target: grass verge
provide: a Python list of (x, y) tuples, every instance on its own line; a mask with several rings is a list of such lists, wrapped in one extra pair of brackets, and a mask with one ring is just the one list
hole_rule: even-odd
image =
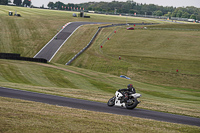
[(159, 86), (154, 85), (140, 82), (133, 80), (129, 80), (121, 78), (117, 76), (112, 75), (98, 72), (90, 70), (57, 64), (46, 64), (29, 62), (5, 60), (0, 60), (0, 86), (25, 90), (43, 93), (56, 95), (83, 99), (101, 102), (107, 102), (109, 98), (113, 96), (116, 90), (123, 88), (125, 88), (128, 83), (133, 83), (136, 88), (137, 92), (142, 94), (142, 96), (139, 100), (143, 102), (137, 106), (140, 108), (153, 110), (171, 113), (191, 116), (198, 117), (200, 113), (199, 98), (200, 97), (199, 90), (193, 89), (167, 87), (159, 85)]
[(27, 101), (8, 98), (4, 98), (0, 97), (0, 109), (1, 113), (0, 118), (0, 132), (8, 132), (6, 133), (14, 132), (18, 133), (25, 132), (30, 132), (28, 133), (37, 132), (49, 133), (58, 132), (102, 132), (111, 132), (115, 133), (130, 132), (136, 131), (140, 133), (148, 132), (151, 133), (169, 133), (173, 132), (190, 133), (199, 132), (200, 128), (199, 127), (179, 124), (170, 123), (144, 119), (133, 117), (117, 115), (105, 113), (95, 112), (82, 110), (80, 109), (76, 109), (65, 107), (51, 105)]
[[(199, 31), (182, 31), (160, 30), (143, 30), (137, 29), (134, 31), (127, 31), (125, 27), (117, 28), (117, 33), (112, 35), (108, 41), (107, 37), (113, 32), (115, 28), (107, 28), (102, 30), (91, 47), (72, 63), (72, 65), (77, 67), (89, 69), (101, 72), (113, 74), (118, 76), (121, 75), (126, 75), (131, 78), (138, 81), (152, 84), (161, 85), (172, 87), (183, 88), (188, 88), (195, 89), (199, 90), (200, 84), (200, 70), (199, 72), (200, 62), (199, 51), (200, 51), (198, 42), (200, 37)], [(182, 25), (175, 25), (179, 28), (183, 28)], [(194, 27), (198, 28), (198, 25), (193, 25), (189, 28)], [(117, 59), (121, 55), (121, 60)], [(164, 26), (168, 27), (171, 25), (166, 25)], [(103, 48), (99, 47), (103, 44)]]

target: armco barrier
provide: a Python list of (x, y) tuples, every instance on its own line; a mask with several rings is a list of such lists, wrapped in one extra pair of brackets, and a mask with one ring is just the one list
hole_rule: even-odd
[(124, 24), (115, 24), (99, 27), (98, 26), (98, 30), (93, 37), (87, 46), (85, 47), (77, 54), (70, 60), (65, 64), (68, 65), (73, 61), (81, 54), (88, 48), (89, 48), (89, 47), (92, 43), (98, 34), (101, 29), (104, 28), (117, 26), (128, 25), (150, 25), (159, 24), (157, 23), (128, 23)]
[(65, 64), (68, 65), (73, 61), (81, 54), (88, 48), (89, 48), (89, 47), (92, 43), (100, 31), (102, 29), (99, 27), (97, 31), (91, 40), (86, 47), (85, 47), (77, 54), (69, 61)]
[(20, 54), (8, 53), (0, 53), (0, 59), (5, 59), (18, 60), (29, 61), (36, 62), (47, 63), (47, 60), (42, 58), (35, 58), (25, 57), (21, 57)]
[(126, 23), (124, 24), (114, 24), (100, 27), (98, 28), (104, 28), (117, 26), (130, 25), (154, 25), (159, 23)]

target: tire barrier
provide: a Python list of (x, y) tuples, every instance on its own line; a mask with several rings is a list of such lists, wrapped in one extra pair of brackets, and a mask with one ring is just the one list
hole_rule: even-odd
[(16, 60), (29, 61), (36, 62), (47, 63), (47, 60), (42, 58), (35, 58), (25, 57), (21, 57), (20, 54), (10, 53), (0, 53), (0, 59), (7, 59)]

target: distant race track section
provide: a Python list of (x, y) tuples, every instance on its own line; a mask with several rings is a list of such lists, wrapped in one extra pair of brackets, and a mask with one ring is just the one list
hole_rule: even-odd
[(106, 23), (90, 22), (70, 22), (72, 23), (68, 23), (64, 26), (63, 27), (47, 44), (33, 57), (36, 58), (43, 58), (49, 61), (50, 62), (55, 55), (59, 50), (65, 43), (68, 39), (80, 26), (88, 24), (104, 24)]

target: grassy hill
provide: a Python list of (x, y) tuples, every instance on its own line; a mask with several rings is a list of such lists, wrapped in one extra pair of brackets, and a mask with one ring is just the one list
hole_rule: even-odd
[[(101, 102), (107, 102), (108, 99), (113, 96), (115, 91), (120, 88), (124, 88), (130, 82), (136, 86), (137, 92), (142, 94), (141, 102), (137, 108), (141, 108), (160, 111), (177, 114), (187, 115), (195, 117), (199, 117), (199, 91), (190, 89), (180, 90), (177, 88), (169, 88), (162, 86), (157, 86), (143, 83), (132, 80), (121, 79), (120, 77), (85, 69), (74, 67), (57, 64), (47, 64), (7, 60), (0, 60), (0, 85), (6, 87), (14, 88), (24, 90), (49, 94), (83, 99)], [(109, 132), (124, 132), (124, 130), (129, 131), (136, 129), (140, 132), (148, 131), (149, 132), (173, 132), (177, 131), (186, 132), (195, 132), (199, 130), (199, 127), (182, 125), (135, 118), (126, 116), (114, 115), (103, 113), (98, 113), (90, 111), (86, 111), (51, 105), (1, 97), (0, 102), (1, 109), (0, 131), (5, 132), (35, 132), (36, 130), (44, 132), (56, 131), (60, 132), (71, 131), (77, 132), (81, 131), (98, 132), (102, 131)], [(126, 119), (125, 122), (118, 122), (120, 118), (122, 120)], [(89, 124), (94, 122), (97, 124)], [(127, 124), (131, 122), (135, 124)], [(123, 129), (119, 128), (123, 125)]]
[[(195, 24), (195, 25), (176, 24), (172, 25), (168, 24), (153, 26), (148, 26), (148, 30), (138, 29), (131, 31), (127, 31), (125, 26), (120, 27), (104, 28), (99, 34), (92, 46), (70, 65), (74, 66), (112, 74), (117, 76), (122, 75), (126, 75), (134, 80), (147, 83), (172, 87), (183, 88), (187, 88), (199, 90), (200, 86), (200, 57), (199, 53), (200, 49), (199, 45), (200, 37), (200, 31), (195, 30), (200, 30), (200, 26)], [(79, 38), (80, 40), (84, 40), (87, 35), (87, 31), (94, 30), (93, 32), (96, 32), (97, 26), (83, 26), (77, 31), (61, 49), (52, 61), (53, 62), (64, 64), (68, 62), (78, 51), (84, 47), (88, 43), (78, 43), (75, 37)], [(150, 30), (150, 28), (163, 28), (158, 30)], [(111, 35), (110, 39), (108, 42), (107, 37)], [(112, 33), (117, 30), (117, 33), (113, 34)], [(121, 55), (121, 60), (117, 59)], [(171, 30), (175, 28), (176, 26), (176, 30)], [(102, 44), (103, 48), (100, 47)], [(80, 48), (81, 44), (83, 46)], [(164, 29), (169, 28), (168, 30)], [(178, 68), (178, 72), (176, 71)]]
[(155, 85), (139, 82), (135, 80), (129, 80), (118, 77), (113, 75), (80, 68), (67, 66), (58, 64), (47, 64), (27, 62), (20, 61), (0, 60), (0, 85), (4, 87), (14, 88), (31, 91), (37, 92), (57, 95), (83, 99), (96, 101), (103, 102), (107, 102), (108, 99), (114, 95), (115, 91), (121, 88), (125, 88), (128, 83), (133, 83), (136, 88), (137, 92), (142, 94), (142, 103), (138, 107), (146, 109), (156, 110), (160, 111), (192, 116), (199, 117), (199, 91), (200, 90), (184, 88), (168, 87)]
[[(63, 25), (70, 21), (76, 21), (76, 19), (71, 17), (71, 14), (65, 12), (37, 9), (26, 8), (18, 7), (0, 6), (0, 21), (1, 19), (0, 28), (0, 41), (1, 39), (0, 46), (0, 52), (8, 52), (19, 53), (23, 56), (26, 56), (33, 57), (47, 42), (61, 29)], [(7, 16), (9, 11), (13, 11), (13, 12), (17, 11), (17, 13), (21, 14), (22, 17)], [(72, 18), (70, 19), (66, 19), (68, 18)]]
[[(51, 63), (46, 64), (20, 61), (4, 60), (0, 59), (0, 86), (25, 90), (36, 92), (83, 99), (102, 102), (107, 102), (108, 99), (113, 96), (115, 91), (122, 88), (125, 88), (127, 84), (133, 83), (137, 91), (142, 94), (141, 103), (138, 107), (141, 108), (196, 117), (200, 117), (200, 99), (199, 68), (200, 64), (199, 51), (199, 31), (189, 31), (186, 29), (199, 29), (199, 25), (179, 25), (163, 24), (165, 25), (151, 26), (146, 30), (138, 29), (131, 31), (127, 31), (125, 27), (116, 27), (103, 29), (98, 36), (92, 46), (82, 55), (69, 66), (63, 65), (83, 46), (87, 44), (96, 31), (99, 25), (95, 25), (83, 26), (77, 30), (60, 50)], [(43, 132), (58, 131), (63, 132), (67, 131), (75, 132), (86, 131), (93, 132), (96, 130), (98, 132), (104, 131), (119, 132), (131, 131), (136, 129), (140, 132), (175, 132), (179, 131), (184, 132), (194, 132), (199, 131), (198, 127), (167, 123), (141, 119), (131, 118), (103, 113), (99, 113), (49, 105), (39, 103), (0, 97), (0, 103), (1, 117), (0, 124), (0, 132), (11, 132), (15, 131), (22, 132), (33, 131)], [(0, 52), (9, 52), (22, 54), (22, 56), (28, 56), (33, 57), (57, 32), (61, 26), (68, 22), (77, 21), (116, 22), (121, 23), (126, 21), (123, 17), (100, 15), (91, 14), (91, 19), (76, 18), (72, 17), (72, 12), (58, 11), (4, 6), (0, 6)], [(136, 18), (128, 18), (128, 22), (160, 22), (156, 20)], [(9, 10), (13, 11), (17, 10), (23, 17), (8, 16)], [(149, 30), (150, 27), (157, 28), (177, 28), (186, 30)], [(119, 119), (126, 119), (135, 124), (122, 123)], [(128, 80), (118, 77), (123, 74), (132, 78)], [(109, 41), (105, 40), (116, 29), (117, 33), (112, 35)], [(121, 61), (117, 58), (121, 56)], [(179, 69), (178, 74), (175, 69)], [(120, 128), (125, 126), (125, 129)], [(102, 49), (99, 47), (103, 45)]]
[[(92, 14), (86, 14), (91, 16), (91, 18), (89, 19), (77, 17), (73, 17), (72, 14), (75, 13), (79, 13), (77, 12), (71, 12), (54, 10), (50, 10), (38, 9), (18, 7), (8, 6), (4, 6), (0, 5), (0, 22), (1, 20), (0, 27), (0, 52), (7, 52), (18, 53), (22, 55), (23, 56), (27, 56), (32, 57), (62, 28), (62, 26), (69, 22), (80, 21), (103, 22), (118, 23), (133, 22), (151, 22), (153, 21), (147, 19), (147, 20), (136, 19), (130, 18), (126, 20), (126, 18), (124, 17), (112, 16), (98, 15)], [(9, 11), (12, 11), (14, 14), (16, 10), (19, 15), (20, 13), (22, 17), (7, 16)]]

